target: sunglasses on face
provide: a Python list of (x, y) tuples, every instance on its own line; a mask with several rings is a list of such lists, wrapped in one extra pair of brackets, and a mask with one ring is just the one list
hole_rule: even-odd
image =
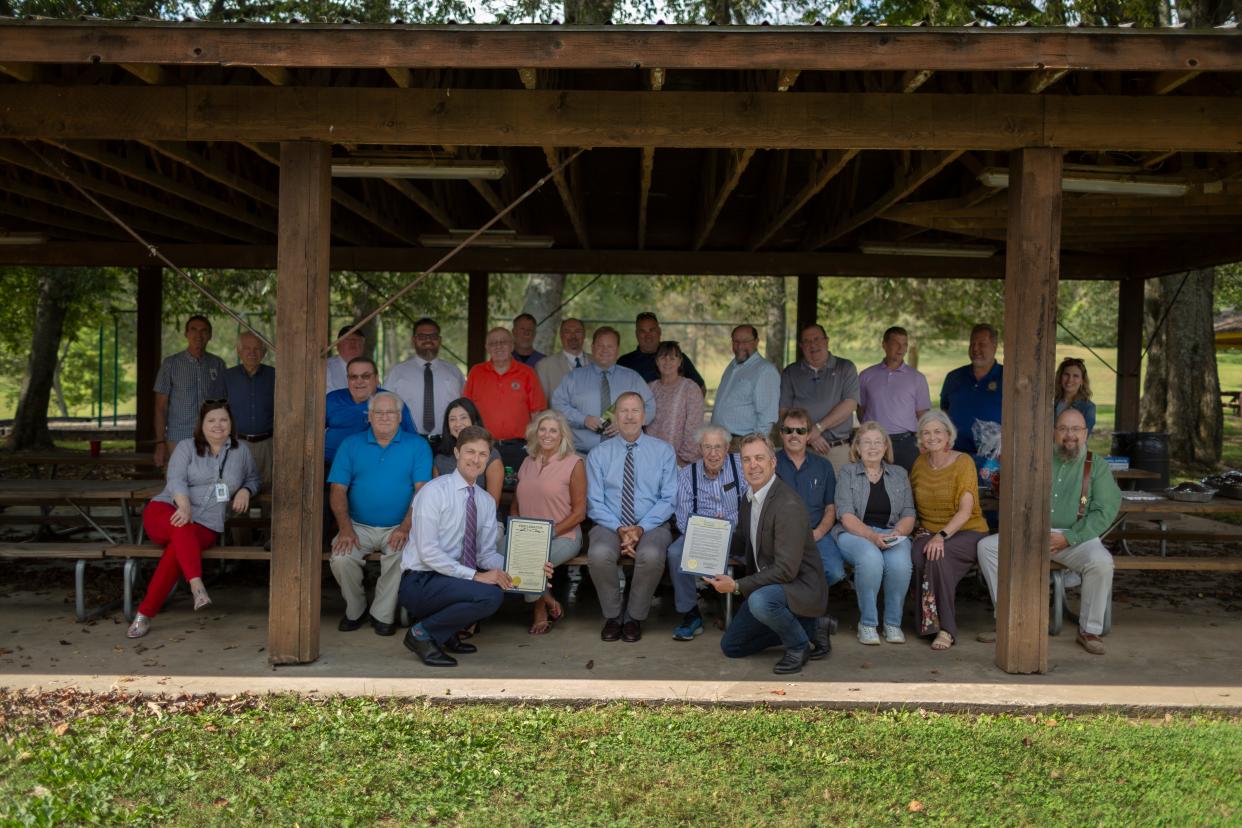
[(793, 434), (804, 435), (808, 433), (809, 429), (808, 427), (792, 427), (782, 426), (780, 430), (782, 434)]

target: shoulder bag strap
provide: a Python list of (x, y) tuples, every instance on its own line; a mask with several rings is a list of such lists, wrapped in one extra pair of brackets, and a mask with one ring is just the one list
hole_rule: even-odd
[(1087, 507), (1092, 466), (1093, 462), (1093, 453), (1088, 450), (1085, 460), (1077, 515), (1078, 519), (1083, 519)]

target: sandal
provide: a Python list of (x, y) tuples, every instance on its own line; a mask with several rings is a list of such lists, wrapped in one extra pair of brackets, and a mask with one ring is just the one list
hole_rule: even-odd
[(549, 618), (553, 622), (559, 621), (564, 615), (564, 610), (561, 604), (549, 594), (543, 597), (544, 602), (548, 609)]
[(212, 605), (212, 601), (203, 585), (196, 588), (191, 587), (192, 596), (194, 600), (193, 605), (193, 610), (198, 611)]
[(134, 639), (140, 638), (144, 636), (149, 632), (150, 624), (150, 619), (141, 613), (137, 613), (126, 634), (127, 638)]
[(527, 632), (532, 635), (542, 635), (548, 633), (553, 625), (554, 619), (550, 617), (545, 599), (541, 597), (538, 601), (534, 603), (534, 620)]
[(954, 637), (945, 630), (939, 631), (931, 645), (931, 649), (935, 651), (945, 651), (949, 649), (954, 645), (955, 641)]

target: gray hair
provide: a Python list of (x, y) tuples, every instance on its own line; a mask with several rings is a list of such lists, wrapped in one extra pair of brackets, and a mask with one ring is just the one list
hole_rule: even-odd
[(777, 453), (775, 445), (770, 437), (766, 434), (755, 432), (743, 436), (740, 442), (739, 450), (744, 447), (753, 443), (760, 442), (765, 445), (770, 456), (775, 460)]
[(404, 403), (401, 397), (394, 392), (385, 390), (376, 393), (367, 401), (367, 413), (370, 415), (377, 400), (382, 398), (394, 400), (397, 413), (400, 414)]
[(704, 425), (697, 430), (695, 434), (695, 444), (700, 445), (710, 435), (714, 434), (720, 436), (723, 440), (727, 449), (732, 437), (731, 432), (719, 425), (710, 423)]
[(957, 437), (957, 429), (946, 412), (940, 409), (932, 408), (919, 419), (916, 432), (919, 437), (918, 441), (921, 446), (921, 435), (924, 428), (932, 423), (940, 423), (945, 429), (948, 435), (948, 440), (950, 449), (955, 444)]

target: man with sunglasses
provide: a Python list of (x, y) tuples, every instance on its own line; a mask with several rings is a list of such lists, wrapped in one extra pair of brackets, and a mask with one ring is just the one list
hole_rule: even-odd
[(786, 412), (782, 418), (780, 429), (782, 448), (777, 454), (776, 474), (783, 482), (796, 491), (806, 507), (813, 538), (820, 555), (829, 587), (845, 579), (844, 559), (830, 531), (835, 522), (836, 512), (834, 501), (836, 478), (831, 462), (825, 457), (806, 450), (811, 433), (810, 416), (804, 409), (794, 408)]
[[(328, 393), (326, 400), (326, 429), (324, 439), (325, 462), (332, 463), (339, 447), (348, 435), (366, 431), (369, 427), (368, 403), (377, 392), (385, 390), (379, 386), (378, 374), (374, 361), (367, 357), (360, 356), (351, 360), (347, 366), (347, 387)], [(408, 408), (403, 402), (401, 408), (400, 429), (411, 434), (418, 434)]]
[(444, 410), (448, 403), (460, 397), (465, 381), (463, 374), (458, 367), (438, 357), (441, 344), (441, 332), (439, 324), (435, 320), (424, 317), (415, 322), (411, 343), (416, 355), (391, 367), (383, 386), (399, 395), (413, 415), (418, 432), (428, 440), (434, 452), (442, 438)]

